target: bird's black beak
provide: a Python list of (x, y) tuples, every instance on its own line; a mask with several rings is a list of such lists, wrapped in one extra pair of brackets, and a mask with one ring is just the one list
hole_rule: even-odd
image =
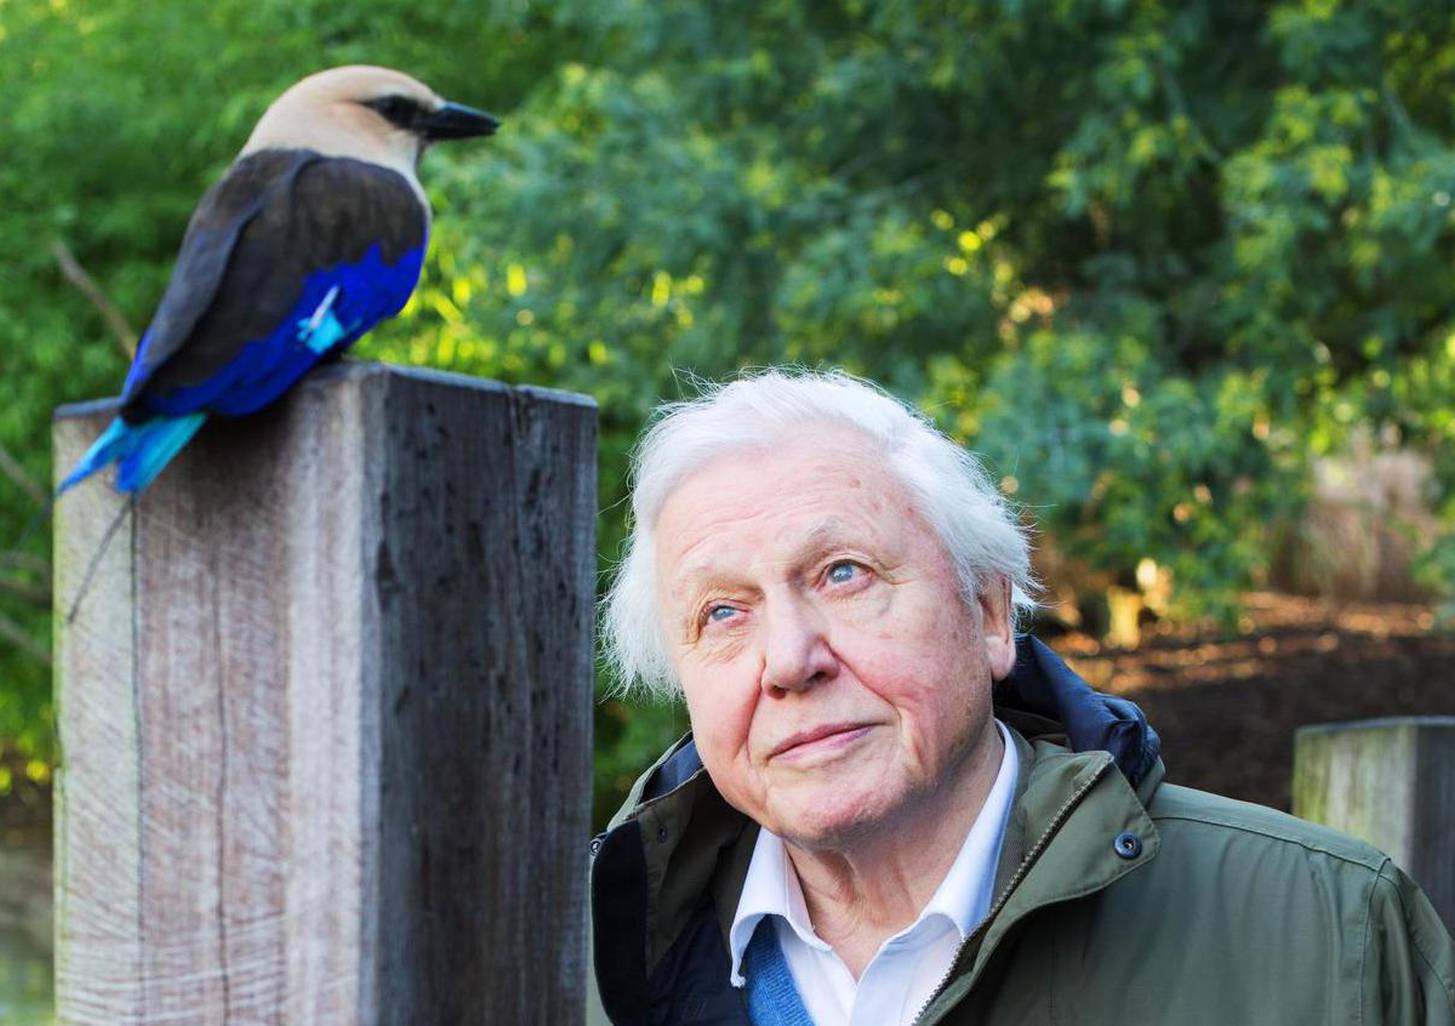
[(416, 124), (416, 129), (423, 138), (430, 141), (492, 135), (497, 129), (500, 121), (488, 113), (460, 104), (446, 102), (439, 108), (422, 116)]

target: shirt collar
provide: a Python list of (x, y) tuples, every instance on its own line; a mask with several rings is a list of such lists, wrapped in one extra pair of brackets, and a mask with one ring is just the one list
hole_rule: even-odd
[[(942, 916), (954, 924), (963, 940), (989, 910), (1000, 849), (1016, 788), (1019, 765), (1015, 744), (1006, 727), (996, 720), (1003, 742), (1003, 758), (991, 789), (949, 871), (916, 920), (895, 938), (911, 932), (930, 916)], [(746, 984), (741, 972), (742, 957), (761, 919), (771, 915), (781, 916), (803, 942), (824, 952), (832, 949), (814, 933), (801, 889), (782, 839), (766, 829), (760, 829), (729, 934), (732, 986), (741, 987)]]
[(1019, 767), (1015, 742), (1004, 725), (996, 720), (1003, 742), (1003, 756), (995, 781), (952, 866), (920, 915), (921, 920), (932, 914), (943, 915), (956, 926), (963, 940), (988, 912), (993, 896), (994, 881), (1001, 845), (1015, 793)]
[(814, 934), (807, 912), (805, 899), (781, 838), (766, 829), (760, 829), (730, 932), (731, 978), (732, 986), (741, 987), (746, 983), (740, 969), (744, 953), (760, 921), (772, 915), (783, 917), (806, 944), (826, 951), (830, 947)]

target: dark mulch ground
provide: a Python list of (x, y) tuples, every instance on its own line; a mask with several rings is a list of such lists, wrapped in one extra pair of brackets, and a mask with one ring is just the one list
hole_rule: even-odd
[(1455, 715), (1455, 634), (1432, 632), (1433, 617), (1428, 607), (1387, 604), (1338, 604), (1269, 593), (1250, 594), (1239, 636), (1229, 639), (1213, 631), (1183, 628), (1150, 633), (1136, 651), (1110, 651), (1086, 636), (1070, 635), (1049, 642), (1098, 688), (1123, 694), (1140, 704), (1162, 737), (1168, 780), (1285, 810), (1289, 809), (1294, 731), (1302, 725), (1397, 715)]
[(24, 777), (24, 760), (6, 760), (11, 770), (12, 784), (8, 793), (0, 797), (0, 851), (8, 849), (28, 849), (47, 846), (51, 843), (52, 795), (49, 783), (38, 784)]

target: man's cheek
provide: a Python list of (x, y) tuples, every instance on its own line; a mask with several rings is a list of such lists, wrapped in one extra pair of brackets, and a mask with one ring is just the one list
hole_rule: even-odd
[(857, 595), (842, 599), (832, 609), (832, 616), (839, 635), (849, 634), (858, 639), (890, 640), (901, 635), (898, 621), (902, 616), (903, 596), (898, 595), (892, 585), (881, 583)]
[(688, 697), (689, 722), (697, 745), (704, 759), (723, 763), (740, 753), (745, 755), (749, 752), (752, 720), (752, 704), (747, 696), (738, 696), (718, 691)]

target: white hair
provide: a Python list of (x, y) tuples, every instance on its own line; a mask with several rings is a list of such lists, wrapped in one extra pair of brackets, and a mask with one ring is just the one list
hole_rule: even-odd
[(871, 383), (842, 372), (767, 369), (721, 384), (705, 384), (697, 399), (659, 404), (652, 423), (632, 455), (631, 526), (617, 574), (605, 600), (603, 624), (607, 658), (623, 691), (643, 690), (660, 697), (675, 697), (680, 690), (668, 652), (656, 591), (655, 530), (660, 512), (673, 489), (715, 457), (733, 450), (768, 447), (802, 435), (806, 423), (844, 424), (858, 431), (908, 492), (915, 509), (935, 531), (953, 561), (965, 601), (973, 602), (985, 586), (1007, 580), (1016, 612), (1035, 608), (1028, 533), (976, 457), (941, 432), (924, 416)]

